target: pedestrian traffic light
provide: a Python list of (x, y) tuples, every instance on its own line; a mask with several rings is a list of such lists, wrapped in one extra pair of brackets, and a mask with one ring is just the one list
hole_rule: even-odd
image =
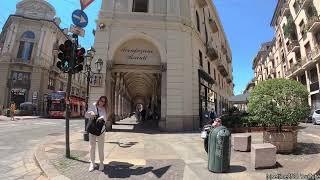
[(58, 59), (62, 61), (58, 61), (56, 65), (60, 70), (64, 72), (68, 72), (70, 68), (70, 64), (72, 59), (72, 54), (73, 44), (71, 40), (66, 40), (64, 44), (60, 44), (59, 48), (60, 52), (58, 54)]
[(83, 69), (84, 58), (85, 50), (84, 48), (78, 48), (77, 50), (76, 48), (74, 63), (74, 68), (73, 66), (74, 73), (78, 73), (82, 71)]

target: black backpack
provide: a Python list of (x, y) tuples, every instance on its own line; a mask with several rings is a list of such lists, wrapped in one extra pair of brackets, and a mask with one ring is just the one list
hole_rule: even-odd
[(97, 107), (96, 106), (97, 112), (98, 114), (92, 119), (88, 121), (87, 128), (86, 126), (86, 131), (94, 135), (99, 136), (106, 130), (105, 128), (102, 132), (102, 130), (105, 125), (105, 121), (98, 121), (97, 119), (100, 117), (99, 112)]

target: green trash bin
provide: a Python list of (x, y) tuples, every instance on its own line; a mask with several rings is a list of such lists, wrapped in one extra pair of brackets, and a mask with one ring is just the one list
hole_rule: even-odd
[(215, 128), (211, 131), (209, 135), (208, 148), (208, 167), (209, 171), (217, 173), (228, 172), (230, 167), (231, 137), (230, 131), (225, 127), (224, 126), (220, 126), (220, 127)]

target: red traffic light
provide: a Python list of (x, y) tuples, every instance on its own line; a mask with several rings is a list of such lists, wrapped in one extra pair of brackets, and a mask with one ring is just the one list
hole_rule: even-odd
[(78, 48), (76, 51), (76, 56), (78, 57), (79, 56), (83, 56), (85, 53), (85, 49), (83, 48)]

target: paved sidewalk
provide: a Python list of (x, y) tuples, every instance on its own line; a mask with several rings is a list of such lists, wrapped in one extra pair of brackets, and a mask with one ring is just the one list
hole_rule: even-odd
[[(38, 119), (42, 117), (39, 116), (15, 116), (15, 120), (23, 120), (34, 119)], [(6, 116), (0, 115), (0, 121), (10, 121), (11, 119), (11, 118)]]
[[(234, 179), (255, 180), (266, 179), (266, 174), (287, 174), (289, 173), (314, 174), (320, 169), (320, 139), (305, 135), (303, 132), (299, 133), (297, 152), (291, 155), (277, 155), (278, 167), (273, 169), (255, 170), (250, 167), (250, 152), (231, 152), (231, 168), (229, 173), (221, 173), (223, 174), (212, 173), (207, 170), (207, 155), (203, 148), (203, 142), (198, 132), (194, 133), (163, 133), (152, 130), (144, 130), (135, 126), (135, 119), (127, 119), (119, 122), (123, 124), (113, 126), (114, 131), (106, 133), (105, 146), (105, 170), (101, 172), (97, 170), (93, 172), (88, 172), (89, 161), (88, 142), (83, 141), (82, 132), (76, 132), (71, 134), (71, 154), (72, 158), (68, 159), (64, 157), (65, 151), (64, 136), (52, 139), (39, 147), (35, 154), (35, 156), (42, 169), (50, 179), (72, 179), (76, 180), (99, 179), (158, 179), (173, 180), (228, 179)], [(252, 143), (262, 143), (262, 133), (251, 133), (252, 137)], [(96, 151), (96, 160), (98, 160), (98, 154)]]

